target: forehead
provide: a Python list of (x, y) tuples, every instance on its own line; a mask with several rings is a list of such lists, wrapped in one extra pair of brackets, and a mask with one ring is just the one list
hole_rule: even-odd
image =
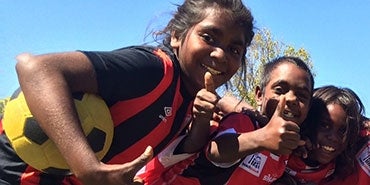
[(327, 109), (329, 114), (329, 116), (332, 121), (333, 125), (339, 127), (347, 125), (346, 118), (347, 118), (347, 114), (346, 113), (342, 107), (343, 106), (337, 105), (339, 104), (332, 103), (327, 105)]
[(245, 36), (243, 27), (239, 24), (235, 22), (233, 18), (231, 13), (229, 11), (225, 11), (220, 8), (207, 8), (204, 13), (204, 16), (202, 20), (198, 23), (194, 25), (194, 28), (198, 30), (199, 31), (210, 31), (219, 36), (226, 37), (232, 39), (234, 43), (235, 42), (241, 45), (246, 45), (245, 40)]
[(288, 62), (283, 62), (274, 67), (271, 72), (270, 75), (269, 83), (270, 85), (278, 82), (284, 82), (289, 84), (295, 86), (302, 88), (310, 92), (312, 91), (312, 89), (309, 74), (304, 70), (295, 64)]

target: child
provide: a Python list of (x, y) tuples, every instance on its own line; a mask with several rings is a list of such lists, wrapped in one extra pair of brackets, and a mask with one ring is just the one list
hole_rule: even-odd
[(308, 158), (302, 158), (295, 155), (291, 156), (288, 162), (286, 171), (300, 183), (305, 183), (326, 184), (333, 178), (343, 178), (354, 172), (354, 163), (356, 150), (355, 146), (358, 136), (360, 119), (363, 108), (362, 102), (354, 92), (347, 88), (341, 88), (333, 86), (325, 86), (314, 90), (312, 106), (306, 120), (302, 125), (302, 136), (306, 136), (312, 145), (308, 151)]
[[(2, 132), (0, 140), (0, 184), (71, 184), (108, 185), (131, 184), (136, 171), (143, 166), (152, 154), (156, 155), (183, 130), (194, 117), (193, 126), (197, 125), (208, 132), (209, 122), (218, 99), (214, 89), (228, 81), (244, 62), (246, 51), (253, 37), (253, 18), (250, 12), (243, 4), (241, 0), (185, 0), (163, 31), (164, 38), (162, 46), (133, 46), (107, 52), (99, 52), (83, 51), (37, 55), (23, 54), (17, 57), (18, 61), (16, 68), (21, 87), (31, 111), (45, 132), (54, 142), (69, 165), (71, 170), (75, 176), (65, 176), (46, 174), (36, 171), (25, 164), (18, 158), (10, 146), (6, 137), (6, 133)], [(79, 122), (71, 96), (72, 92), (86, 92), (100, 95), (110, 108), (115, 127), (112, 146), (102, 161), (97, 160), (79, 126)], [(146, 146), (152, 146), (154, 150), (149, 149), (140, 157)], [(197, 148), (208, 140), (195, 144)], [(207, 71), (212, 75), (204, 75)]]
[[(314, 83), (311, 72), (305, 63), (298, 58), (292, 57), (280, 57), (266, 64), (262, 76), (261, 84), (256, 90), (257, 103), (260, 107), (261, 113), (269, 118), (268, 123), (263, 123), (255, 122), (252, 117), (242, 113), (232, 113), (222, 119), (216, 131), (211, 135), (216, 135), (204, 151), (185, 160), (178, 162), (182, 154), (177, 155), (176, 146), (171, 145), (167, 149), (167, 153), (163, 153), (150, 162), (146, 167), (145, 172), (140, 171), (139, 176), (144, 179), (146, 184), (208, 184), (212, 185), (223, 184), (268, 184), (272, 182), (283, 174), (285, 167), (287, 156), (278, 154), (288, 154), (298, 146), (304, 144), (300, 142), (299, 129), (299, 125), (305, 118), (309, 109)], [(176, 164), (172, 163), (177, 160)]]
[(363, 115), (361, 122), (360, 138), (356, 144), (357, 146), (355, 147), (357, 153), (355, 159), (355, 171), (350, 175), (344, 178), (342, 177), (338, 177), (331, 181), (326, 184), (329, 185), (349, 185), (347, 184), (356, 185), (366, 185), (370, 184), (370, 162), (369, 164), (370, 156), (370, 119), (364, 116)]

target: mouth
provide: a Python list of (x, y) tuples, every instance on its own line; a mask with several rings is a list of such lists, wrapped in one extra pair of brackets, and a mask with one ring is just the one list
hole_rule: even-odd
[(317, 148), (321, 148), (323, 151), (331, 153), (329, 152), (335, 152), (336, 151), (335, 148), (330, 146), (317, 144)]
[(203, 68), (204, 68), (208, 71), (213, 75), (221, 75), (222, 73), (222, 72), (215, 69), (206, 65), (202, 64), (201, 64)]
[(283, 112), (283, 116), (287, 118), (294, 118), (295, 116), (292, 112), (285, 110)]

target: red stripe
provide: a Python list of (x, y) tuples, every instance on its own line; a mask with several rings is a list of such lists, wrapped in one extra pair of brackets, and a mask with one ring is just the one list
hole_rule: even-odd
[(20, 185), (39, 185), (40, 180), (40, 176), (41, 172), (35, 169), (30, 166), (29, 165), (21, 176), (20, 181)]
[(178, 81), (176, 90), (175, 99), (172, 105), (172, 116), (166, 117), (167, 121), (165, 122), (162, 121), (156, 128), (147, 135), (133, 145), (128, 148), (123, 152), (115, 156), (108, 162), (116, 164), (132, 161), (143, 153), (145, 148), (150, 145), (154, 148), (171, 132), (171, 130), (178, 107), (182, 104), (183, 100), (183, 99), (180, 94), (179, 89), (180, 85), (180, 81)]
[(173, 77), (174, 70), (173, 69), (173, 64), (171, 60), (165, 52), (158, 50), (153, 52), (162, 59), (164, 63), (164, 77), (161, 81), (157, 87), (147, 94), (141, 97), (136, 98), (124, 101), (120, 101), (111, 107), (110, 110), (115, 127), (120, 124), (129, 118), (133, 116), (153, 103), (156, 99), (155, 97), (159, 97), (167, 88), (171, 84)]

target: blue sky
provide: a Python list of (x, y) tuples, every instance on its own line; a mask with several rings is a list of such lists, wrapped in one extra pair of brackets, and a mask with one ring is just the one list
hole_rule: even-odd
[[(127, 0), (115, 1), (111, 0), (99, 1), (90, 1), (68, 0), (61, 1), (53, 0), (46, 1), (42, 0), (25, 1), (17, 0), (0, 0), (0, 98), (4, 98), (10, 95), (18, 86), (17, 78), (14, 68), (16, 55), (23, 52), (38, 54), (53, 52), (80, 50), (110, 50), (130, 45), (143, 43), (148, 32), (153, 29), (157, 30), (164, 27), (174, 8), (173, 3), (181, 3), (183, 0)], [(367, 115), (370, 116), (370, 75), (368, 71), (370, 67), (370, 1), (362, 0), (355, 1), (339, 0), (329, 0), (325, 1), (309, 0), (302, 1), (286, 0), (273, 1), (269, 0), (250, 0), (245, 1), (255, 17), (256, 27), (261, 28), (265, 27), (270, 30), (275, 39), (298, 48), (303, 47), (310, 53), (314, 64), (314, 71), (316, 75), (316, 87), (331, 84), (344, 87), (350, 87), (359, 95), (367, 109)]]

